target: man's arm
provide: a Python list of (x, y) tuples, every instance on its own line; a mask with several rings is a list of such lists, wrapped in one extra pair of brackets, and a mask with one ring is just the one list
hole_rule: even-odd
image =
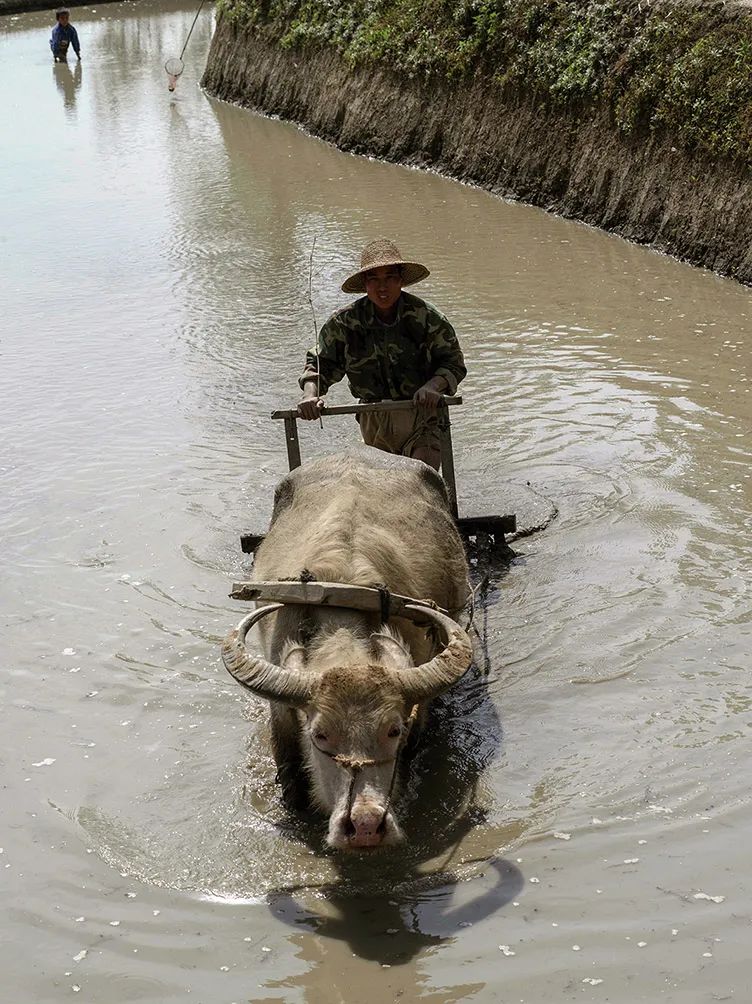
[(78, 59), (80, 60), (81, 57), (80, 52), (80, 45), (78, 35), (76, 30), (71, 24), (72, 40), (72, 45)]
[(318, 418), (325, 405), (324, 397), (318, 394), (317, 380), (313, 380), (306, 380), (303, 384), (303, 397), (298, 405), (298, 413), (300, 417), (306, 420), (312, 420)]
[(429, 343), (433, 375), (426, 383), (417, 390), (413, 398), (415, 403), (432, 410), (437, 407), (443, 394), (455, 395), (459, 383), (465, 376), (467, 371), (464, 362), (463, 354), (453, 327), (443, 315), (436, 310), (429, 321), (427, 334)]
[(448, 320), (437, 311), (430, 327), (430, 352), (434, 376), (443, 376), (446, 382), (448, 393), (454, 395), (458, 385), (467, 374), (464, 358), (455, 330)]
[(342, 379), (345, 374), (345, 350), (344, 334), (340, 326), (333, 317), (321, 329), (318, 339), (318, 351), (311, 349), (307, 351), (305, 368), (299, 383), (304, 393), (297, 410), (301, 417), (307, 420), (318, 418), (325, 405), (324, 396), (331, 385)]

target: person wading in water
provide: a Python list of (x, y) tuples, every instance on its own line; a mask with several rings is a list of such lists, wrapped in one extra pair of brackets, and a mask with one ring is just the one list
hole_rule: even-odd
[(317, 349), (307, 351), (305, 369), (299, 383), (304, 392), (297, 411), (302, 419), (315, 420), (326, 406), (324, 397), (331, 385), (347, 376), (352, 394), (365, 404), (385, 400), (413, 400), (415, 407), (410, 410), (358, 415), (363, 442), (381, 450), (418, 459), (438, 470), (440, 463), (440, 440), (436, 410), (443, 394), (453, 395), (466, 372), (463, 355), (453, 326), (434, 306), (403, 289), (426, 278), (431, 273), (423, 264), (405, 260), (393, 241), (381, 239), (369, 243), (362, 252), (359, 270), (347, 278), (341, 288), (345, 293), (365, 293), (351, 304), (335, 312), (320, 329)]
[(69, 22), (70, 12), (67, 8), (59, 8), (55, 13), (57, 22), (52, 31), (50, 45), (55, 62), (66, 62), (68, 48), (72, 45), (79, 62), (81, 59), (80, 45), (76, 28)]

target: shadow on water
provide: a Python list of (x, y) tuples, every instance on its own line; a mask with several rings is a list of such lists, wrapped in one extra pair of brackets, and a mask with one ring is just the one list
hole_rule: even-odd
[[(459, 685), (434, 703), (417, 749), (403, 769), (404, 794), (397, 809), (405, 834), (405, 844), (367, 856), (332, 854), (325, 847), (322, 829), (300, 819), (289, 820), (281, 827), (308, 845), (315, 854), (328, 854), (337, 874), (333, 881), (314, 887), (306, 885), (284, 887), (267, 894), (267, 904), (274, 917), (295, 928), (346, 943), (352, 954), (387, 965), (406, 964), (424, 949), (498, 911), (518, 895), (525, 882), (517, 866), (499, 857), (468, 858), (461, 850), (470, 832), (483, 826), (488, 815), (482, 806), (482, 773), (499, 754), (502, 743), (502, 725), (487, 684), (488, 661), (481, 618), (479, 658)], [(490, 601), (507, 566), (486, 567), (473, 569), (476, 582), (476, 618)], [(468, 876), (467, 865), (481, 861), (481, 869)], [(518, 826), (510, 824), (509, 839), (518, 837)]]
[[(268, 899), (270, 911), (278, 919), (292, 927), (346, 943), (353, 954), (363, 959), (391, 965), (406, 964), (426, 948), (439, 944), (459, 929), (470, 926), (493, 914), (514, 899), (523, 888), (524, 880), (518, 868), (506, 859), (496, 859), (488, 862), (481, 879), (493, 872), (493, 885), (474, 896), (466, 903), (451, 906), (457, 880), (453, 873), (434, 873), (431, 889), (418, 894), (393, 891), (379, 895), (370, 894), (356, 895), (344, 891), (335, 883), (325, 890), (325, 906), (305, 906), (289, 891), (272, 894)], [(353, 882), (357, 879), (358, 865), (342, 862), (344, 882)]]
[(69, 112), (75, 109), (77, 93), (82, 84), (82, 69), (80, 61), (76, 63), (72, 71), (68, 62), (63, 61), (53, 64), (53, 73), (57, 87), (62, 95), (65, 110)]

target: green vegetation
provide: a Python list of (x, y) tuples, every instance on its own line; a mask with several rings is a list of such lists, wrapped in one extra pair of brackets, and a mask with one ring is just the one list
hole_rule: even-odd
[(709, 0), (485, 0), (217, 0), (221, 15), (239, 24), (253, 24), (275, 42), (288, 47), (334, 47), (353, 67), (375, 63), (414, 78), (461, 80), (480, 72), (501, 89), (532, 92), (538, 100), (574, 107), (579, 112), (607, 109), (621, 132), (639, 135), (655, 132), (668, 135), (683, 148), (752, 165), (752, 11)]

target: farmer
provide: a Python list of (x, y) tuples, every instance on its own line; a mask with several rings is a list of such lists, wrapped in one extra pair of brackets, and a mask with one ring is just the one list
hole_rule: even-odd
[(55, 11), (57, 23), (52, 30), (52, 35), (50, 39), (50, 45), (55, 62), (67, 62), (67, 50), (71, 44), (79, 61), (81, 59), (79, 39), (75, 27), (69, 22), (70, 12), (68, 8), (60, 8)]
[(338, 311), (322, 326), (318, 340), (318, 355), (315, 349), (308, 350), (304, 372), (299, 383), (304, 392), (297, 411), (302, 419), (316, 419), (325, 407), (324, 397), (330, 386), (347, 375), (351, 393), (363, 403), (385, 400), (412, 400), (415, 407), (401, 411), (360, 414), (358, 418), (364, 443), (382, 450), (421, 460), (438, 470), (440, 463), (440, 440), (436, 410), (444, 394), (453, 395), (466, 373), (462, 352), (452, 325), (434, 306), (403, 289), (426, 278), (430, 271), (422, 264), (405, 260), (395, 244), (383, 238), (369, 243), (362, 252), (359, 270), (346, 279), (341, 288), (344, 292), (366, 294)]

